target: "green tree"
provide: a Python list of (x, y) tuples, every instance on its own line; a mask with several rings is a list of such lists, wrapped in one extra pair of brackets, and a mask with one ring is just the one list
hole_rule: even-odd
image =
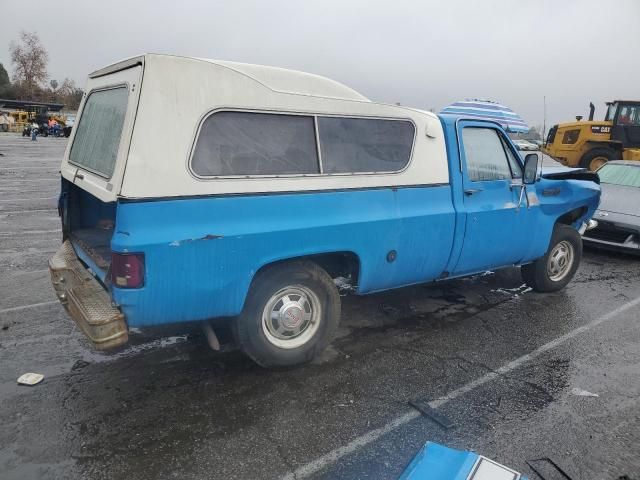
[(4, 67), (2, 63), (0, 63), (0, 98), (14, 99), (15, 97), (14, 90), (12, 85), (7, 71)]
[(4, 87), (10, 84), (10, 81), (8, 73), (4, 67), (2, 63), (0, 63), (0, 88)]

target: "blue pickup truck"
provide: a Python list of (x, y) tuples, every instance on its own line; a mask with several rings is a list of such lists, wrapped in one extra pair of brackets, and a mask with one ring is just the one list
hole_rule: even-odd
[(535, 291), (550, 292), (563, 288), (577, 271), (582, 251), (581, 236), (599, 202), (600, 190), (595, 174), (575, 170), (541, 171), (535, 153), (523, 159), (499, 124), (470, 118), (438, 116), (426, 111), (373, 102), (342, 84), (316, 75), (270, 67), (147, 53), (92, 72), (61, 167), (60, 211), (64, 243), (49, 263), (54, 288), (62, 304), (96, 347), (106, 349), (127, 343), (129, 329), (186, 321), (230, 322), (238, 346), (262, 366), (287, 366), (309, 361), (328, 344), (340, 318), (340, 299), (335, 279), (348, 279), (355, 294), (366, 294), (423, 282), (458, 277), (503, 267), (521, 266), (523, 278)]

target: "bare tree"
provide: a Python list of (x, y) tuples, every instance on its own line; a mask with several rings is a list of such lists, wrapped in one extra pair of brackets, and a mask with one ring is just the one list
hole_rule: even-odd
[(75, 82), (69, 78), (65, 78), (60, 86), (58, 91), (61, 96), (65, 96), (70, 95), (74, 92), (75, 88)]
[(68, 78), (65, 78), (62, 83), (59, 87), (57, 91), (57, 96), (58, 100), (65, 104), (69, 108), (73, 109), (77, 109), (82, 98), (83, 90), (77, 87), (76, 86), (74, 81)]
[(11, 59), (14, 65), (15, 72), (14, 77), (15, 82), (23, 84), (24, 89), (31, 98), (40, 84), (44, 82), (48, 76), (47, 71), (48, 53), (42, 44), (36, 32), (21, 31), (20, 36), (20, 44), (12, 41), (10, 44)]

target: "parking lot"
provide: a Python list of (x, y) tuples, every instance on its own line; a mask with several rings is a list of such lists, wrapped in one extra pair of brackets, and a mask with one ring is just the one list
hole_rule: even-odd
[[(50, 285), (47, 260), (59, 246), (61, 237), (56, 208), (59, 163), (67, 141), (45, 137), (33, 142), (16, 135), (0, 133), (0, 479), (106, 478), (110, 479), (395, 478), (428, 439), (459, 449), (472, 449), (537, 479), (526, 462), (548, 457), (574, 479), (640, 479), (640, 260), (620, 255), (586, 251), (578, 275), (563, 292), (537, 295), (524, 287), (517, 268), (362, 297), (343, 297), (342, 323), (334, 342), (321, 358), (304, 367), (275, 371), (263, 370), (226, 343), (220, 353), (210, 350), (198, 325), (184, 325), (134, 333), (128, 346), (115, 352), (99, 353), (92, 348), (58, 303)], [(415, 411), (407, 402), (424, 398), (455, 425), (447, 430)], [(44, 373), (45, 381), (34, 387), (17, 386), (16, 379), (25, 372)]]

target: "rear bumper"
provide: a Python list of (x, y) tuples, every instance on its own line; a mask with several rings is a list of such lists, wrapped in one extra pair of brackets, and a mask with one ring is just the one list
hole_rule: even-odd
[(97, 348), (103, 350), (112, 348), (128, 343), (128, 330), (124, 316), (117, 307), (113, 306), (110, 296), (104, 288), (89, 272), (79, 260), (70, 242), (67, 239), (49, 261), (49, 267), (52, 283), (60, 302), (80, 328)]

